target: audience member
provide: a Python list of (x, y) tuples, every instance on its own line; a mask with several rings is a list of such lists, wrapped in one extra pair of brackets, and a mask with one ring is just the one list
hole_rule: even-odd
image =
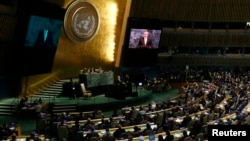
[(161, 135), (158, 135), (158, 141), (165, 141), (163, 135), (159, 134)]
[(26, 138), (26, 141), (42, 141), (35, 132), (32, 132), (29, 137)]
[(109, 128), (107, 128), (105, 133), (102, 138), (102, 141), (115, 141), (115, 137), (110, 133)]
[(187, 131), (185, 130), (183, 130), (182, 134), (183, 134), (181, 138), (178, 139), (178, 141), (184, 141), (185, 138), (188, 137)]
[(122, 133), (126, 133), (125, 129), (119, 124), (118, 126), (118, 130), (117, 128), (113, 134), (113, 135), (116, 139), (120, 139), (119, 138)]
[(97, 133), (93, 127), (91, 128), (90, 129), (86, 135), (85, 136), (85, 140), (87, 141), (93, 137), (95, 137), (99, 138), (99, 134)]
[(166, 130), (168, 131), (164, 131), (166, 132), (166, 136), (164, 140), (165, 141), (173, 141), (174, 140), (174, 136), (171, 134), (169, 130)]

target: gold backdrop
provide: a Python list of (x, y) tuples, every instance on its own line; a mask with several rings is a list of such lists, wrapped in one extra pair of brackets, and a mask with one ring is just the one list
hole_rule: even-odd
[[(55, 55), (53, 68), (52, 73), (32, 76), (27, 77), (23, 79), (23, 87), (21, 96), (27, 95), (31, 95), (47, 87), (49, 83), (52, 83), (58, 79), (78, 76), (81, 69), (86, 68), (96, 68), (101, 67), (105, 70), (116, 70), (115, 63), (115, 59), (120, 58), (121, 49), (123, 42), (122, 38), (124, 37), (125, 27), (127, 17), (125, 17), (126, 13), (126, 9), (129, 9), (128, 0), (89, 0), (97, 9), (99, 13), (100, 20), (100, 24), (99, 29), (93, 39), (87, 42), (83, 43), (76, 43), (70, 40), (62, 28), (61, 38), (60, 36), (58, 47)], [(62, 3), (62, 0), (45, 0), (54, 3), (55, 3), (66, 9), (71, 4), (72, 0), (64, 0)]]
[[(99, 12), (100, 22), (99, 30), (97, 32), (95, 36), (92, 40), (85, 43), (75, 43), (68, 39), (64, 31), (62, 32), (55, 57), (53, 71), (57, 71), (60, 70), (64, 75), (62, 76), (68, 76), (77, 75), (81, 69), (86, 67), (91, 69), (92, 67), (97, 68), (100, 66), (104, 69), (112, 69), (114, 66), (114, 60), (117, 54), (117, 52), (121, 34), (126, 6), (126, 0), (90, 0), (90, 2), (94, 4)], [(73, 1), (65, 0), (65, 5), (62, 6), (66, 8)]]

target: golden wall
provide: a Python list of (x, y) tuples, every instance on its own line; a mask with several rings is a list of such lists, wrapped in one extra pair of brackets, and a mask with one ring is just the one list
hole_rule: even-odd
[[(100, 24), (99, 29), (93, 39), (89, 41), (81, 43), (77, 43), (70, 40), (64, 30), (62, 29), (61, 37), (60, 37), (58, 46), (57, 51), (55, 55), (53, 68), (52, 73), (32, 76), (23, 79), (25, 85), (23, 85), (22, 95), (27, 95), (26, 92), (29, 95), (38, 91), (46, 87), (50, 80), (53, 81), (57, 78), (77, 77), (81, 69), (86, 68), (96, 68), (101, 67), (105, 70), (117, 70), (117, 67), (115, 67), (115, 59), (120, 57), (120, 50), (123, 40), (121, 40), (125, 31), (123, 29), (126, 23), (126, 17), (124, 17), (127, 4), (127, 0), (90, 0), (91, 3), (95, 5), (99, 13), (100, 20)], [(70, 5), (73, 0), (56, 0), (45, 0), (47, 1), (55, 3), (61, 6), (66, 9)]]
[[(127, 16), (134, 17), (168, 20), (173, 21), (189, 21), (193, 22), (197, 21), (204, 22), (244, 22), (249, 21), (250, 14), (249, 10), (250, 6), (250, 0), (190, 0), (186, 1), (180, 0), (89, 0), (97, 7), (100, 17), (100, 25), (99, 30), (96, 35), (91, 41), (84, 43), (75, 43), (68, 39), (63, 29), (59, 42), (56, 54), (54, 59), (54, 63), (52, 73), (26, 77), (24, 80), (22, 93), (25, 93), (29, 89), (49, 81), (50, 79), (65, 78), (78, 75), (80, 69), (87, 67), (87, 68), (92, 67), (96, 68), (100, 66), (104, 69), (111, 69), (115, 70), (119, 68), (120, 53), (121, 55)], [(15, 6), (11, 7), (0, 5), (0, 43), (5, 45), (12, 41), (14, 35), (16, 23), (15, 18)], [(44, 0), (58, 5), (66, 9), (74, 0)], [(200, 42), (196, 42), (201, 44), (205, 36), (193, 37), (181, 36), (177, 38), (184, 41), (180, 42), (186, 43), (194, 38), (198, 38)], [(0, 51), (0, 59), (2, 59), (5, 54)], [(216, 40), (221, 38), (214, 38), (213, 42), (220, 42)], [(168, 36), (171, 40), (173, 36)], [(237, 40), (232, 42), (241, 42)], [(130, 8), (130, 2), (131, 4), (131, 11)]]
[[(100, 19), (100, 24), (99, 29), (97, 33), (93, 39), (84, 43), (76, 43), (71, 41), (66, 35), (64, 31), (62, 32), (55, 57), (53, 71), (57, 71), (60, 70), (64, 75), (62, 76), (75, 76), (79, 73), (80, 69), (87, 67), (88, 68), (93, 68), (91, 67), (98, 68), (100, 65), (104, 69), (111, 69), (114, 67), (114, 63), (116, 55), (120, 55), (117, 52), (121, 34), (126, 6), (126, 0), (89, 0), (94, 4), (98, 10)], [(66, 0), (63, 7), (67, 8), (72, 1)]]

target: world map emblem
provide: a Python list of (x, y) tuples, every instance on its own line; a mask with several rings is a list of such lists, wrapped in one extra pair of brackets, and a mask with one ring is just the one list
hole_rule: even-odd
[(66, 34), (68, 38), (74, 42), (80, 43), (88, 41), (92, 39), (93, 39), (97, 32), (98, 31), (100, 22), (98, 10), (97, 9), (93, 4), (86, 0), (79, 0), (72, 2), (69, 6), (66, 12), (64, 20), (64, 29)]

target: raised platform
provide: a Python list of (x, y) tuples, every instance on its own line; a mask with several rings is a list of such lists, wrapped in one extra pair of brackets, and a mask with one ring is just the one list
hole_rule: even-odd
[[(76, 104), (79, 111), (85, 111), (99, 109), (105, 111), (109, 111), (114, 109), (119, 109), (126, 106), (130, 106), (136, 103), (140, 103), (144, 101), (152, 98), (152, 93), (150, 90), (146, 90), (142, 88), (137, 88), (137, 90), (135, 89), (133, 89), (133, 93), (138, 93), (138, 96), (133, 97), (131, 96), (125, 97), (125, 99), (121, 100), (115, 98), (107, 97), (103, 94), (88, 98), (81, 97), (73, 99), (67, 98), (69, 97), (64, 97), (64, 96), (53, 99), (52, 100), (46, 102), (52, 103), (56, 105), (63, 105)], [(118, 95), (120, 94), (118, 93), (117, 93)]]
[[(150, 103), (150, 101), (156, 101), (160, 100), (162, 101), (166, 101), (170, 98), (174, 97), (179, 94), (179, 90), (177, 89), (171, 89), (161, 93), (152, 93), (152, 91), (141, 88), (137, 88), (137, 89), (133, 88), (133, 92), (137, 92), (139, 96), (135, 97), (131, 97), (131, 96), (127, 97), (123, 100), (119, 100), (114, 98), (106, 97), (105, 94), (101, 94), (90, 98), (86, 98), (82, 97), (74, 99), (70, 99), (69, 97), (61, 96), (56, 97), (52, 98), (42, 98), (42, 102), (47, 105), (48, 103), (47, 111), (49, 112), (50, 110), (54, 111), (54, 107), (60, 107), (59, 113), (61, 111), (86, 111), (101, 110), (105, 112), (108, 112), (123, 108), (127, 106), (135, 106)], [(20, 102), (20, 98), (9, 97), (11, 98), (1, 98), (0, 100), (0, 104), (10, 105), (10, 107), (14, 106)], [(33, 102), (37, 98), (35, 97), (29, 97), (29, 102)], [(10, 112), (13, 110), (9, 110)], [(53, 107), (52, 109), (50, 108)]]

